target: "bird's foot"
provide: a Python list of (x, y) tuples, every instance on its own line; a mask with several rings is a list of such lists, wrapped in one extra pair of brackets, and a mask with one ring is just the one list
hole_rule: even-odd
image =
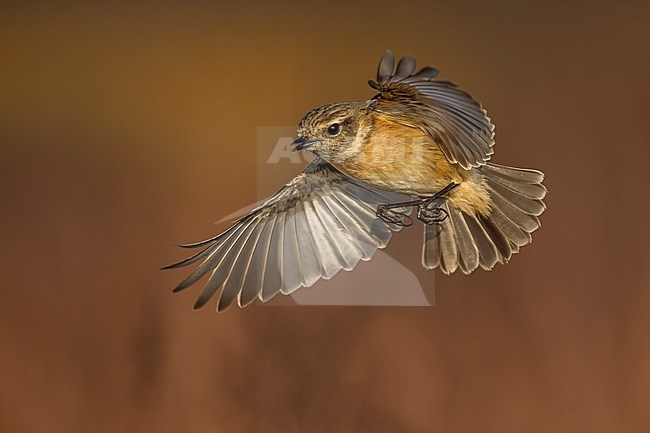
[(430, 225), (444, 221), (449, 215), (447, 211), (440, 206), (442, 203), (442, 198), (448, 193), (458, 186), (460, 185), (453, 182), (444, 188), (431, 197), (424, 199), (422, 204), (418, 208), (417, 218), (425, 224)]
[(406, 227), (410, 226), (414, 223), (412, 219), (409, 215), (400, 212), (395, 209), (404, 207), (404, 203), (397, 203), (393, 204), (380, 204), (377, 208), (376, 215), (386, 223), (391, 224), (402, 227)]
[(412, 225), (413, 221), (411, 217), (405, 213), (403, 209), (407, 209), (410, 207), (417, 207), (417, 218), (425, 224), (429, 225), (442, 222), (449, 216), (447, 211), (440, 207), (441, 199), (448, 193), (459, 185), (453, 182), (432, 196), (421, 199), (405, 202), (378, 205), (376, 215), (386, 223), (396, 225), (402, 227), (407, 227)]
[(430, 208), (423, 205), (418, 207), (418, 211), (417, 218), (425, 224), (430, 225), (444, 221), (448, 216), (448, 212), (444, 209), (440, 207), (434, 207)]

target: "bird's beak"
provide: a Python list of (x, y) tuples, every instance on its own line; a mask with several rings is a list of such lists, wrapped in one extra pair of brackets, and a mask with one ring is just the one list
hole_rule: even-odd
[(302, 136), (294, 140), (291, 145), (294, 147), (290, 150), (294, 151), (305, 150), (312, 146), (312, 145), (320, 140), (316, 139), (309, 139), (306, 137)]

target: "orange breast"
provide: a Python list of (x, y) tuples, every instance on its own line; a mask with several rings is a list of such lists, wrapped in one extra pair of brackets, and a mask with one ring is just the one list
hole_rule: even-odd
[(417, 128), (407, 126), (381, 118), (377, 118), (370, 133), (355, 155), (336, 165), (338, 169), (350, 176), (360, 179), (376, 187), (417, 196), (431, 196), (452, 182), (461, 184), (450, 196), (450, 203), (468, 213), (478, 212), (483, 213), (489, 211), (490, 200), (481, 174), (475, 170), (465, 170), (456, 164), (450, 163), (430, 136)]
[(377, 119), (370, 134), (366, 138), (359, 151), (356, 155), (339, 164), (339, 169), (352, 176), (363, 180), (378, 187), (418, 195), (431, 195), (452, 181), (461, 182), (463, 178), (458, 166), (450, 164), (444, 156), (436, 143), (426, 134), (417, 128), (410, 127), (382, 119)]

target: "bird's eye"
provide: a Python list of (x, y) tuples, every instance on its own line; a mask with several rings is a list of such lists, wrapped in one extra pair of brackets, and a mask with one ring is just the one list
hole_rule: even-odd
[(334, 123), (330, 125), (327, 130), (329, 134), (333, 136), (337, 135), (340, 131), (340, 126), (338, 123)]

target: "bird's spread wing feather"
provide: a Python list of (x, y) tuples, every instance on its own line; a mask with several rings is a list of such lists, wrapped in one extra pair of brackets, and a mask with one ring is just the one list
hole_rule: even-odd
[(392, 233), (401, 227), (386, 224), (376, 216), (377, 204), (403, 201), (409, 198), (399, 194), (380, 190), (345, 176), (323, 161), (317, 158), (305, 171), (295, 178), (264, 203), (240, 219), (226, 231), (208, 240), (183, 246), (189, 248), (202, 248), (197, 254), (165, 268), (177, 268), (200, 262), (197, 268), (173, 290), (180, 291), (195, 283), (205, 275), (210, 274), (195, 304), (195, 308), (203, 307), (222, 286), (217, 308), (221, 312), (236, 300), (240, 306), (246, 306), (258, 298), (265, 302), (278, 293), (290, 294), (300, 287), (309, 287), (321, 278), (329, 279), (342, 269), (352, 270), (360, 260), (369, 260), (378, 248), (386, 247)]
[(377, 82), (369, 81), (369, 85), (380, 92), (373, 98), (377, 101), (374, 109), (405, 125), (419, 128), (431, 136), (441, 149), (449, 161), (467, 169), (484, 165), (490, 158), (493, 153), (494, 137), (494, 127), (482, 106), (468, 94), (449, 81), (432, 80), (439, 74), (435, 68), (426, 67), (415, 72), (416, 60), (405, 55), (395, 67), (395, 56), (388, 50), (380, 61), (377, 74)]

